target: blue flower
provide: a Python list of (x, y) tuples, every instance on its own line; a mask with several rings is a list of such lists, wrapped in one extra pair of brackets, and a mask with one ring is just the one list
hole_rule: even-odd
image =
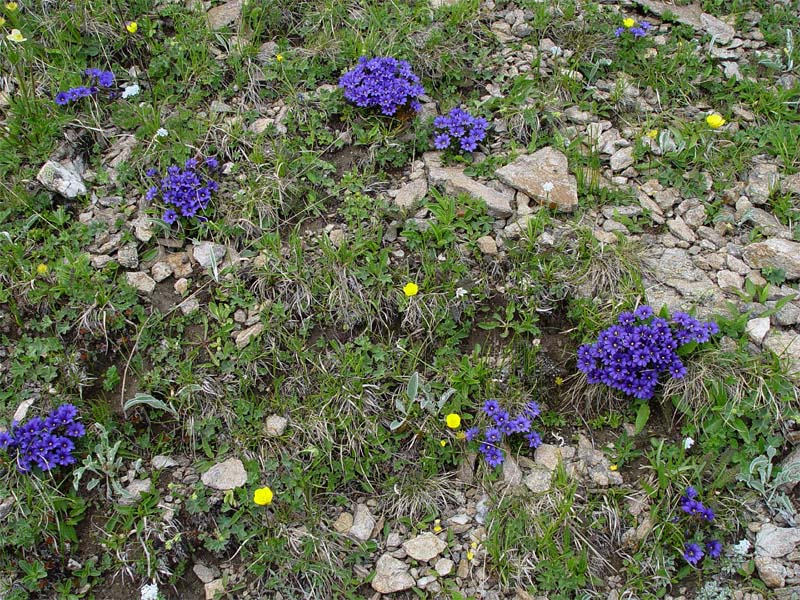
[(438, 135), (434, 139), (434, 145), (438, 150), (443, 150), (449, 147), (450, 143), (450, 137), (446, 134), (443, 133)]
[(70, 102), (70, 98), (67, 92), (62, 91), (57, 93), (54, 100), (57, 105), (64, 106)]
[(420, 110), (418, 98), (426, 93), (418, 77), (414, 74), (408, 62), (389, 57), (378, 57), (370, 59), (362, 55), (356, 67), (342, 76), (339, 81), (339, 86), (343, 89), (345, 98), (357, 106), (379, 108), (383, 115), (394, 115), (400, 108), (408, 106), (414, 110)]
[(468, 441), (472, 441), (478, 436), (480, 432), (479, 428), (477, 426), (469, 428), (465, 432), (465, 439)]
[(497, 412), (500, 410), (500, 406), (497, 400), (490, 399), (485, 401), (483, 409), (485, 413), (489, 416), (493, 416)]
[(539, 447), (542, 443), (541, 437), (539, 433), (535, 431), (531, 431), (526, 437), (528, 441), (530, 447), (535, 449)]
[(178, 217), (177, 213), (172, 209), (168, 209), (164, 211), (162, 218), (163, 221), (168, 224), (173, 224), (177, 221)]
[(693, 566), (696, 566), (699, 561), (703, 558), (704, 554), (702, 550), (698, 544), (694, 543), (687, 543), (684, 547), (684, 551), (683, 556), (686, 561)]
[(479, 143), (485, 138), (488, 123), (484, 118), (474, 117), (464, 110), (457, 107), (452, 109), (447, 116), (440, 116), (433, 120), (436, 131), (434, 137), (434, 145), (437, 149), (442, 150), (449, 148), (453, 140), (457, 141), (461, 151), (468, 152), (474, 151)]
[(706, 554), (710, 557), (716, 559), (720, 557), (722, 553), (722, 544), (720, 541), (712, 539), (705, 543)]

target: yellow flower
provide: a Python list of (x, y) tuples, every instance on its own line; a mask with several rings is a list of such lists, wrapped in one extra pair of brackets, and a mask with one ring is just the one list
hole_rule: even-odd
[(650, 129), (646, 134), (648, 138), (655, 139), (658, 135), (658, 130), (656, 129)]
[(634, 19), (630, 18), (625, 18), (623, 21), (623, 26), (626, 28), (632, 28), (635, 24), (636, 23)]
[(618, 466), (615, 464), (611, 464), (609, 467), (610, 470), (612, 471), (616, 471), (618, 470)]
[(138, 30), (138, 23), (135, 21), (128, 21), (125, 25), (126, 30), (131, 34), (135, 34)]
[(451, 413), (446, 416), (446, 423), (448, 428), (453, 429), (458, 429), (461, 424), (461, 418), (459, 414), (455, 413)]
[(39, 264), (36, 268), (36, 271), (38, 275), (45, 275), (48, 271), (49, 269), (47, 265), (42, 263), (43, 264)]
[(447, 445), (447, 441), (443, 439), (443, 440), (440, 441), (440, 445), (441, 447), (445, 447)]
[(440, 524), (440, 519), (436, 519), (434, 522), (433, 530), (436, 534), (437, 533), (443, 530)]
[(465, 432), (461, 431), (460, 431), (456, 433), (456, 437), (458, 440), (462, 440), (466, 439), (466, 435)]
[(475, 543), (474, 540), (471, 544), (471, 548), (473, 549), (477, 549), (478, 545), (476, 541)]
[(272, 501), (273, 497), (273, 491), (268, 487), (267, 486), (260, 488), (256, 489), (254, 493), (253, 498), (254, 503), (258, 505), (263, 506), (269, 505)]
[(275, 55), (277, 56), (275, 57), (277, 62), (282, 62), (284, 59), (283, 55), (279, 53), (279, 54)]
[(12, 29), (11, 33), (6, 36), (8, 40), (13, 42), (20, 43), (27, 41), (27, 38), (24, 37), (19, 29)]
[(419, 291), (418, 285), (412, 282), (408, 282), (403, 288), (403, 291), (407, 297), (411, 297), (416, 295)]
[(0, 27), (4, 26), (6, 22), (6, 19), (1, 16), (0, 17)]
[(468, 561), (472, 561), (474, 558), (474, 552), (471, 550), (470, 550), (466, 553), (466, 557)]
[(18, 4), (19, 3), (11, 1), (13, 2), (7, 2), (5, 5), (6, 10), (10, 12), (15, 12), (18, 8)]
[(563, 384), (564, 381), (562, 377), (558, 376), (555, 379), (555, 384), (558, 386), (564, 385)]
[(707, 124), (713, 129), (716, 129), (724, 125), (726, 121), (722, 116), (717, 113), (714, 113), (707, 116), (706, 119)]

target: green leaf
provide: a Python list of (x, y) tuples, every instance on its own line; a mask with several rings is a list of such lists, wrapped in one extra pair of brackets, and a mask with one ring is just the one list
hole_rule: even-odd
[(418, 392), (419, 384), (419, 376), (418, 372), (414, 372), (409, 379), (407, 386), (406, 393), (408, 398), (413, 402), (416, 398)]
[(643, 402), (640, 406), (637, 412), (635, 423), (635, 435), (637, 435), (643, 430), (647, 423), (649, 419), (650, 413), (650, 409), (649, 404)]
[(123, 411), (125, 413), (131, 408), (141, 404), (149, 406), (156, 409), (168, 412), (177, 418), (179, 416), (174, 407), (148, 394), (139, 393), (124, 404)]

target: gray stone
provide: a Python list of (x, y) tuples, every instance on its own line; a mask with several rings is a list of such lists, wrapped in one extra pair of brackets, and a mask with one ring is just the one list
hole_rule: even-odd
[(554, 472), (560, 462), (566, 462), (572, 459), (575, 455), (576, 451), (574, 447), (568, 446), (559, 447), (548, 444), (542, 444), (535, 450), (535, 463)]
[(13, 415), (12, 420), (20, 423), (24, 421), (31, 406), (35, 403), (35, 399), (27, 399), (19, 404)]
[(236, 458), (230, 458), (213, 466), (201, 476), (203, 484), (214, 489), (225, 491), (237, 488), (246, 484), (247, 480), (247, 474), (242, 461)]
[(679, 22), (690, 26), (699, 31), (706, 32), (715, 38), (716, 43), (724, 45), (732, 41), (736, 33), (734, 28), (721, 20), (703, 11), (699, 4), (679, 5), (656, 0), (636, 0), (636, 2), (660, 16), (667, 12), (673, 14)]
[(217, 114), (234, 112), (234, 109), (229, 105), (221, 101), (217, 100), (213, 100), (210, 106), (210, 111)]
[(418, 561), (427, 562), (439, 555), (448, 545), (431, 532), (425, 532), (406, 542), (402, 546), (409, 556)]
[(522, 482), (523, 474), (515, 459), (511, 456), (507, 454), (506, 458), (503, 462), (502, 466), (503, 474), (503, 483), (509, 487), (518, 487)]
[(482, 253), (488, 255), (498, 255), (498, 249), (497, 244), (494, 238), (490, 236), (483, 236), (476, 241), (479, 248)]
[(216, 30), (232, 24), (240, 18), (242, 10), (242, 0), (231, 0), (231, 1), (215, 7), (208, 11), (207, 16), (210, 28)]
[(770, 588), (779, 588), (785, 586), (787, 574), (787, 569), (780, 563), (772, 558), (760, 556), (756, 556), (755, 563), (759, 576), (765, 585)]
[(522, 155), (511, 163), (497, 170), (496, 175), (502, 181), (541, 203), (554, 207), (561, 211), (570, 212), (578, 206), (577, 189), (577, 179), (569, 173), (567, 156), (551, 147), (546, 147), (531, 155)]
[(537, 493), (544, 493), (550, 490), (552, 481), (553, 472), (549, 468), (537, 465), (534, 465), (529, 473), (525, 476), (524, 481), (525, 486), (532, 492)]
[[(797, 447), (781, 461), (780, 465), (783, 472), (790, 472), (800, 474), (800, 447)], [(783, 491), (787, 493), (791, 493), (799, 482), (795, 480), (785, 484), (782, 487)]]
[(743, 252), (743, 258), (750, 267), (760, 269), (767, 267), (782, 269), (785, 273), (787, 279), (800, 279), (800, 243), (780, 238), (771, 238), (764, 241), (748, 245)]
[(208, 269), (215, 265), (219, 267), (222, 263), (227, 251), (226, 247), (212, 242), (203, 241), (194, 246), (193, 251), (193, 257), (202, 267)]
[(787, 555), (793, 551), (800, 542), (800, 528), (781, 528), (769, 523), (762, 526), (757, 535), (756, 539), (755, 550), (756, 556), (771, 558), (779, 558)]
[(724, 269), (717, 272), (717, 284), (721, 290), (735, 292), (741, 290), (744, 283), (743, 277), (734, 271)]
[(134, 236), (140, 241), (145, 243), (150, 241), (154, 234), (152, 228), (152, 220), (146, 215), (142, 215), (135, 219), (132, 223), (134, 231)]
[(445, 183), (445, 191), (450, 194), (467, 194), (486, 203), (489, 215), (496, 218), (506, 218), (512, 214), (511, 201), (513, 198), (513, 192), (504, 193), (496, 190), (467, 176), (460, 169), (454, 169)]
[(682, 217), (677, 216), (673, 219), (667, 220), (667, 225), (670, 231), (677, 237), (682, 240), (692, 243), (696, 241), (696, 236), (692, 230), (686, 224)]
[(748, 182), (745, 188), (745, 193), (753, 204), (766, 204), (770, 196), (780, 185), (780, 180), (777, 165), (769, 163), (756, 163), (751, 170), (748, 177)]
[(128, 506), (136, 503), (140, 500), (142, 495), (150, 491), (152, 487), (152, 482), (150, 478), (143, 479), (135, 479), (129, 483), (121, 497), (118, 501), (119, 504)]
[(246, 329), (236, 333), (234, 338), (237, 348), (242, 349), (246, 347), (250, 342), (254, 338), (261, 334), (264, 329), (264, 323), (259, 322)]
[(395, 558), (388, 554), (384, 554), (377, 560), (375, 575), (371, 583), (372, 588), (377, 592), (381, 594), (389, 594), (409, 589), (415, 586), (415, 580), (409, 573), (409, 567), (403, 562)]
[(173, 458), (169, 456), (163, 455), (157, 455), (153, 457), (151, 463), (152, 467), (157, 470), (162, 470), (179, 466), (179, 462)]
[(288, 419), (279, 415), (270, 415), (266, 421), (266, 433), (268, 437), (278, 437), (284, 434), (288, 423)]
[(198, 578), (202, 583), (206, 584), (211, 582), (219, 576), (219, 571), (215, 568), (210, 568), (200, 563), (196, 563), (193, 567), (193, 571)]
[(117, 253), (117, 262), (122, 266), (126, 268), (134, 269), (138, 267), (139, 262), (137, 246), (135, 242), (129, 242), (120, 248)]
[(770, 329), (770, 317), (764, 317), (762, 318), (757, 318), (749, 320), (746, 325), (745, 331), (749, 339), (756, 344), (760, 345), (769, 331)]
[(152, 278), (157, 282), (161, 282), (170, 276), (173, 272), (172, 266), (166, 262), (161, 261), (154, 263), (150, 270)]
[(5, 498), (0, 503), (0, 520), (4, 519), (10, 514), (13, 507), (16, 501), (13, 496), (9, 496)]
[(764, 340), (762, 344), (764, 348), (772, 352), (786, 361), (789, 375), (795, 377), (800, 376), (800, 335), (791, 331), (785, 331), (771, 330)]
[(428, 185), (426, 179), (417, 179), (409, 182), (399, 189), (394, 199), (394, 203), (401, 208), (409, 208), (423, 198), (424, 198), (428, 190)]
[(434, 567), (439, 576), (444, 577), (450, 574), (455, 566), (453, 561), (447, 558), (440, 558), (436, 563)]
[(375, 526), (376, 522), (369, 509), (365, 504), (357, 504), (355, 511), (352, 525), (348, 533), (352, 537), (362, 541), (366, 541), (370, 539), (373, 530)]
[(188, 315), (200, 309), (200, 304), (199, 300), (196, 296), (192, 296), (180, 303), (179, 307), (183, 315)]
[(41, 168), (37, 175), (37, 180), (48, 190), (59, 194), (69, 199), (73, 199), (78, 197), (87, 193), (87, 189), (80, 175), (76, 172), (54, 161), (48, 161)]
[(225, 593), (225, 589), (223, 579), (217, 579), (204, 584), (204, 591), (206, 600), (213, 600), (217, 599), (222, 598)]
[(126, 272), (126, 282), (140, 292), (149, 295), (155, 290), (156, 283), (147, 273), (141, 272)]
[(618, 172), (622, 171), (633, 164), (634, 161), (633, 156), (633, 147), (626, 147), (618, 150), (613, 153), (610, 158), (610, 166), (613, 172)]
[(354, 520), (353, 515), (346, 511), (341, 513), (333, 524), (334, 530), (341, 534), (345, 534), (349, 532), (353, 525)]

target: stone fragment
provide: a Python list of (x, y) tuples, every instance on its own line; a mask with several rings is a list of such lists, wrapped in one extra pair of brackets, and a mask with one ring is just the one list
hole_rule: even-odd
[(762, 269), (767, 267), (784, 270), (787, 279), (800, 279), (800, 243), (780, 238), (771, 238), (764, 241), (751, 244), (745, 247), (742, 257), (751, 268)]
[(444, 577), (450, 574), (454, 567), (454, 561), (447, 558), (440, 558), (436, 563), (434, 567), (439, 576)]
[(204, 591), (206, 600), (216, 600), (222, 598), (225, 593), (225, 590), (223, 580), (220, 578), (207, 583), (204, 586)]
[(399, 189), (394, 199), (394, 203), (401, 208), (409, 208), (422, 199), (427, 194), (428, 186), (426, 179), (417, 179), (409, 182)]
[(490, 255), (498, 255), (498, 249), (497, 244), (494, 238), (490, 236), (484, 236), (479, 238), (476, 242), (480, 250), (483, 254)]
[(508, 454), (502, 464), (503, 476), (503, 484), (512, 488), (519, 486), (522, 482), (523, 474), (515, 459)]
[(511, 163), (497, 170), (496, 175), (502, 181), (541, 203), (556, 207), (559, 211), (570, 212), (578, 206), (577, 189), (577, 179), (569, 173), (567, 156), (552, 147), (546, 147), (531, 155), (522, 155)]
[(506, 218), (512, 214), (511, 201), (513, 194), (512, 192), (504, 193), (496, 190), (465, 175), (462, 171), (455, 169), (445, 183), (445, 191), (450, 194), (467, 194), (486, 203), (487, 207), (487, 211), (490, 216), (497, 218)]
[(610, 158), (610, 166), (613, 172), (618, 172), (622, 171), (632, 165), (634, 161), (633, 156), (633, 147), (626, 147), (618, 150), (613, 153)]
[(756, 539), (755, 550), (756, 556), (771, 558), (778, 558), (783, 557), (791, 553), (800, 542), (800, 528), (783, 528), (767, 523), (762, 526), (757, 535)]
[(196, 563), (193, 567), (193, 571), (200, 581), (205, 584), (210, 583), (219, 576), (219, 572), (216, 568), (211, 568), (201, 563)]
[(213, 466), (201, 476), (202, 483), (211, 488), (224, 491), (237, 488), (246, 484), (247, 480), (247, 474), (242, 461), (236, 458), (230, 458)]
[(126, 272), (126, 278), (127, 282), (138, 291), (147, 295), (152, 294), (155, 289), (156, 283), (147, 273), (141, 272)]
[(145, 243), (150, 241), (154, 234), (152, 228), (152, 223), (150, 218), (146, 215), (142, 215), (135, 219), (132, 223), (134, 231), (134, 236), (140, 241)]
[(150, 478), (143, 479), (135, 479), (128, 484), (118, 502), (121, 505), (129, 506), (138, 502), (143, 494), (149, 492), (152, 487), (152, 482)]
[(658, 0), (636, 0), (637, 4), (644, 6), (656, 14), (660, 16), (667, 12), (672, 13), (678, 22), (688, 25), (701, 32), (705, 32), (714, 37), (717, 44), (725, 45), (732, 41), (736, 32), (732, 26), (714, 16), (704, 12), (699, 4), (679, 5)]
[(756, 556), (755, 563), (760, 578), (767, 587), (772, 588), (780, 588), (785, 586), (787, 574), (787, 569), (779, 562), (771, 558), (762, 556)]
[(195, 296), (191, 296), (179, 304), (179, 307), (183, 315), (188, 315), (200, 309), (200, 304), (199, 299)]
[(376, 522), (369, 509), (365, 504), (357, 504), (354, 515), (353, 524), (348, 533), (350, 536), (362, 541), (366, 541), (370, 539), (373, 530), (375, 526)]
[(279, 415), (270, 415), (266, 421), (266, 433), (268, 437), (279, 437), (284, 434), (288, 423), (288, 419)]
[(535, 450), (535, 460), (536, 464), (545, 467), (551, 471), (555, 470), (560, 462), (566, 462), (570, 460), (574, 457), (576, 451), (574, 447), (568, 446), (559, 447), (548, 444), (542, 444)]
[(430, 532), (425, 532), (408, 541), (404, 542), (402, 546), (409, 556), (418, 561), (427, 562), (439, 555), (447, 547), (446, 543)]
[(742, 289), (744, 282), (743, 277), (734, 271), (724, 269), (717, 272), (717, 284), (721, 290), (735, 292)]
[(154, 263), (150, 270), (152, 278), (157, 282), (160, 282), (172, 275), (173, 270), (171, 265), (167, 262), (163, 261), (158, 262)]
[(215, 265), (218, 269), (226, 255), (226, 247), (212, 242), (203, 241), (194, 246), (193, 251), (193, 257), (202, 267), (208, 269)]
[(677, 216), (673, 219), (667, 220), (667, 225), (670, 231), (677, 237), (682, 240), (692, 243), (696, 241), (696, 236), (692, 230), (686, 224), (682, 217)]
[(238, 349), (244, 349), (250, 342), (254, 338), (261, 334), (264, 329), (264, 323), (259, 322), (246, 329), (243, 330), (235, 334), (235, 343)]
[(171, 267), (174, 275), (177, 279), (186, 278), (192, 274), (193, 269), (187, 252), (177, 252), (179, 253), (168, 254), (164, 259)]
[(409, 566), (388, 554), (384, 554), (377, 560), (375, 575), (371, 583), (372, 588), (377, 592), (381, 594), (389, 594), (409, 589), (415, 586), (415, 579), (409, 574)]
[(49, 191), (57, 193), (69, 199), (73, 199), (78, 197), (87, 193), (87, 189), (80, 175), (72, 169), (68, 168), (61, 164), (54, 161), (47, 161), (41, 168), (37, 175), (37, 180)]
[(764, 317), (762, 318), (756, 318), (748, 321), (745, 328), (745, 332), (750, 340), (756, 344), (760, 345), (769, 331), (770, 327), (770, 317)]
[(528, 474), (524, 477), (524, 483), (529, 490), (534, 493), (544, 493), (550, 491), (553, 473), (549, 468), (538, 465), (534, 465)]
[(117, 262), (122, 266), (126, 268), (133, 269), (137, 268), (139, 263), (138, 252), (136, 243), (130, 242), (120, 247), (117, 253)]
[(783, 359), (787, 364), (789, 375), (795, 377), (800, 376), (800, 335), (792, 331), (785, 331), (771, 330), (762, 343), (763, 348), (767, 349)]
[(151, 465), (154, 469), (159, 470), (176, 467), (179, 466), (179, 462), (173, 458), (169, 456), (163, 455), (155, 455), (151, 461)]
[(207, 14), (209, 25), (212, 30), (217, 30), (232, 24), (240, 18), (242, 10), (242, 0), (232, 0), (224, 4), (219, 5), (209, 10)]
[(774, 191), (779, 188), (780, 183), (780, 179), (777, 165), (770, 163), (756, 163), (752, 168), (748, 176), (748, 181), (744, 191), (747, 196), (753, 204), (766, 204)]
[(341, 534), (345, 534), (349, 532), (353, 525), (354, 520), (353, 515), (346, 511), (341, 513), (333, 524), (334, 530)]

